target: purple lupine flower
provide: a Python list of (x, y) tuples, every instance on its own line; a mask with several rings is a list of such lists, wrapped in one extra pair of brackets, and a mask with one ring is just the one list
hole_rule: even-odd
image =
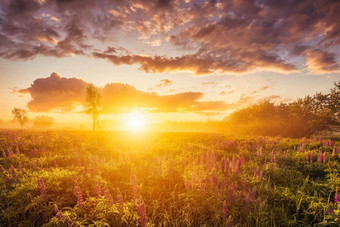
[(215, 195), (217, 199), (218, 202), (219, 200), (219, 189), (217, 185), (215, 188)]
[(87, 179), (87, 172), (85, 168), (84, 167), (83, 174), (82, 175), (84, 180)]
[(319, 151), (318, 156), (317, 162), (320, 163), (322, 162), (322, 152)]
[(47, 200), (47, 194), (45, 186), (43, 180), (39, 177), (37, 177), (37, 180), (40, 192), (42, 197), (46, 200)]
[(325, 151), (323, 154), (323, 163), (325, 163), (327, 159), (327, 153)]
[(306, 160), (308, 164), (309, 161), (309, 153), (306, 153)]
[(117, 193), (117, 197), (118, 209), (120, 213), (123, 213), (124, 209), (123, 197), (119, 189), (118, 189)]
[(226, 219), (227, 215), (227, 205), (226, 201), (223, 202), (222, 211), (222, 215), (223, 219)]
[(13, 165), (12, 164), (10, 168), (13, 176), (16, 177), (16, 173), (15, 169)]
[(250, 195), (248, 195), (245, 200), (245, 208), (244, 206), (245, 213), (248, 213), (249, 212), (250, 200)]
[(340, 202), (340, 194), (338, 194), (338, 189), (336, 189), (335, 198), (335, 202)]
[(223, 190), (225, 186), (226, 180), (224, 175), (221, 180), (220, 186), (221, 188), (221, 190)]
[(106, 188), (104, 192), (104, 195), (107, 201), (108, 201), (112, 206), (114, 202), (112, 197), (111, 196), (109, 191), (106, 185)]
[(332, 206), (330, 204), (327, 209), (327, 212), (330, 214), (334, 214), (334, 210)]
[(242, 194), (245, 194), (247, 187), (246, 180), (243, 180), (242, 185)]
[(227, 222), (226, 226), (228, 227), (232, 227), (233, 225), (233, 221), (231, 216), (229, 216)]
[(100, 186), (96, 181), (95, 186), (95, 192), (98, 197), (100, 197), (102, 193), (101, 192), (101, 187)]
[(6, 181), (9, 185), (11, 182), (11, 180), (9, 175), (5, 174), (6, 178)]
[(33, 160), (32, 163), (32, 167), (34, 171), (37, 167), (36, 160)]
[(75, 183), (74, 192), (77, 198), (77, 202), (82, 208), (83, 206), (84, 200), (82, 194), (78, 179), (79, 178), (75, 178)]
[(312, 150), (310, 156), (310, 163), (313, 163), (314, 154), (314, 150)]
[(259, 171), (260, 171), (258, 166), (254, 175), (254, 177), (258, 177), (259, 175)]
[(132, 195), (132, 199), (135, 203), (136, 201), (137, 203), (138, 195), (137, 181), (135, 173), (132, 171), (131, 175)]
[(142, 198), (140, 198), (139, 201), (138, 210), (139, 218), (139, 222), (142, 227), (144, 227), (146, 224), (146, 211), (145, 204)]

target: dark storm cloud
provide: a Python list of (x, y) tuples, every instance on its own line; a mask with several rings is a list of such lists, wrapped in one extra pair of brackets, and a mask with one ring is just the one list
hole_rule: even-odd
[[(116, 65), (125, 64), (139, 64), (141, 70), (148, 72), (165, 72), (181, 70), (189, 70), (196, 74), (227, 73), (243, 73), (259, 70), (266, 70), (288, 72), (303, 70), (303, 64), (294, 60), (294, 57), (304, 57), (309, 71), (321, 73), (335, 72), (339, 69), (334, 49), (340, 45), (340, 1), (336, 0), (308, 0), (304, 1), (252, 0), (194, 1), (174, 0), (127, 1), (109, 0), (10, 0), (0, 2), (0, 58), (29, 60), (39, 55), (60, 57), (76, 55), (86, 55), (106, 59)], [(145, 41), (143, 49), (148, 50), (143, 54), (129, 49), (129, 45), (122, 47), (120, 52), (115, 37), (118, 31), (123, 31), (130, 35), (138, 35), (140, 39)], [(184, 52), (181, 56), (155, 56), (149, 45), (157, 38)], [(103, 42), (100, 50), (91, 45), (95, 41)], [(108, 51), (107, 46), (116, 48)]]
[[(200, 92), (183, 92), (170, 95), (159, 95), (156, 93), (152, 93), (141, 91), (130, 85), (119, 83), (110, 83), (99, 89), (102, 96), (102, 113), (109, 114), (125, 112), (130, 111), (134, 108), (147, 108), (151, 112), (164, 112), (195, 111), (222, 110), (228, 109), (228, 105), (221, 101), (200, 101), (204, 94)], [(49, 77), (36, 79), (29, 87), (25, 89), (15, 90), (16, 93), (23, 94), (30, 94), (31, 98), (27, 105), (28, 109), (34, 112), (45, 112), (55, 110), (65, 112), (70, 111), (79, 105), (84, 105), (86, 93), (87, 82), (79, 78), (66, 78), (62, 77), (57, 73), (52, 73)], [(162, 80), (163, 85), (172, 81)]]

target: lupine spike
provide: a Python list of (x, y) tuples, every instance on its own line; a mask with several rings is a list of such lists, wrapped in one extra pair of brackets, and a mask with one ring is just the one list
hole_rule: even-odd
[(227, 216), (227, 205), (226, 201), (223, 202), (222, 211), (222, 216), (224, 220)]
[(16, 177), (16, 173), (15, 169), (13, 165), (12, 164), (10, 168), (13, 176), (14, 177)]
[(118, 209), (120, 213), (123, 213), (124, 209), (123, 197), (119, 189), (118, 188), (117, 197)]
[(144, 227), (146, 224), (146, 211), (145, 204), (142, 198), (140, 198), (139, 201), (138, 211), (139, 217), (139, 222), (142, 227)]
[(43, 180), (39, 177), (38, 176), (37, 180), (40, 192), (42, 197), (46, 200), (47, 200), (47, 194), (45, 186)]
[(74, 192), (77, 198), (77, 202), (82, 208), (83, 206), (84, 200), (82, 194), (81, 189), (79, 185), (78, 178), (75, 178), (75, 183)]
[(101, 188), (99, 184), (97, 182), (95, 185), (95, 191), (97, 196), (100, 197), (102, 195), (101, 190)]
[(113, 198), (112, 198), (108, 189), (106, 185), (106, 188), (104, 192), (105, 197), (108, 202), (112, 205), (113, 205)]

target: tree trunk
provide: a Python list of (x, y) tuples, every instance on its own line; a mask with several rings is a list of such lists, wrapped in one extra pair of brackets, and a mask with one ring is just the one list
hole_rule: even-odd
[(96, 121), (94, 117), (93, 119), (93, 131), (95, 131), (96, 123)]

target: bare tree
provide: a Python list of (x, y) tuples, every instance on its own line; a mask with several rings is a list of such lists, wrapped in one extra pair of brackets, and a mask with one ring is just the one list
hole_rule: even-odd
[(23, 128), (23, 127), (28, 121), (27, 113), (26, 110), (18, 108), (14, 108), (12, 111), (13, 117), (15, 121), (16, 119), (19, 123), (21, 128)]
[(96, 122), (99, 117), (100, 107), (100, 101), (101, 97), (99, 92), (97, 88), (92, 84), (89, 84), (87, 88), (86, 105), (87, 109), (87, 113), (91, 115), (93, 122), (93, 131), (97, 130), (96, 129)]

